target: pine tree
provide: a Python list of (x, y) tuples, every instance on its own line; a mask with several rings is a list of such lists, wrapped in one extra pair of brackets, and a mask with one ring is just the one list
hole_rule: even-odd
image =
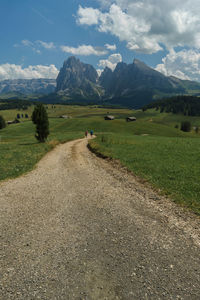
[(35, 108), (32, 114), (32, 121), (36, 126), (36, 132), (35, 136), (38, 141), (41, 142), (45, 142), (49, 134), (49, 125), (48, 116), (45, 107), (44, 108), (43, 104), (39, 103)]
[(0, 115), (0, 129), (2, 129), (6, 127), (6, 123), (3, 117)]

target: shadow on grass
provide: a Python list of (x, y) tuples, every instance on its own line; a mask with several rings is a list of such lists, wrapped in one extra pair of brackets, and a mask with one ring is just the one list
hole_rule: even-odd
[(20, 146), (26, 146), (38, 144), (40, 143), (36, 141), (37, 142), (24, 143), (17, 144)]

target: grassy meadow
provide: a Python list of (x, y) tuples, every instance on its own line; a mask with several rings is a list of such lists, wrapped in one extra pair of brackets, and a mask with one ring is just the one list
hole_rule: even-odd
[[(186, 120), (190, 120), (193, 126), (200, 126), (200, 118), (196, 117), (188, 117), (163, 113), (161, 114), (155, 110), (151, 110), (143, 112), (139, 110), (135, 111), (126, 109), (111, 109), (94, 107), (76, 106), (48, 105), (48, 112), (50, 124), (50, 133), (47, 143), (43, 144), (38, 143), (34, 136), (34, 126), (29, 119), (21, 119), (21, 123), (9, 125), (4, 129), (0, 131), (0, 180), (16, 177), (32, 169), (44, 154), (51, 149), (57, 144), (78, 138), (83, 137), (85, 130), (93, 129), (98, 138), (90, 141), (90, 146), (96, 151), (108, 157), (119, 160), (125, 166), (138, 176), (145, 179), (154, 187), (160, 190), (171, 197), (174, 201), (191, 209), (196, 213), (200, 215), (200, 182), (199, 184), (200, 172), (199, 164), (200, 158), (200, 135), (193, 131), (189, 133), (185, 133), (176, 128), (175, 125), (180, 125), (181, 121)], [(13, 110), (0, 112), (6, 120), (11, 120), (15, 118), (17, 113), (28, 113), (30, 117), (34, 107), (30, 107), (27, 111), (21, 111)], [(111, 121), (105, 121), (103, 117), (108, 113), (115, 116), (115, 120)], [(126, 116), (136, 116), (137, 122), (125, 122)], [(62, 119), (58, 117), (61, 115), (68, 115), (70, 119)]]

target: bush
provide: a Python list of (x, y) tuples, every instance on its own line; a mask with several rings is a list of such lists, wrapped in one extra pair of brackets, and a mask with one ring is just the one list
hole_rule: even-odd
[(177, 125), (176, 123), (175, 128), (178, 129), (179, 127), (178, 123)]
[(188, 121), (183, 121), (181, 124), (181, 130), (185, 132), (190, 132), (191, 130), (191, 123)]
[(0, 115), (0, 129), (2, 129), (6, 127), (6, 123), (3, 117)]

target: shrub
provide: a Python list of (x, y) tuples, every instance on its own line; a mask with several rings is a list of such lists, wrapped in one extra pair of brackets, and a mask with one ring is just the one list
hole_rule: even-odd
[(6, 123), (3, 117), (0, 115), (0, 129), (2, 129), (6, 127)]
[(191, 123), (188, 121), (185, 121), (181, 122), (181, 130), (185, 132), (190, 132), (191, 130)]
[(178, 123), (177, 125), (176, 123), (175, 128), (178, 129), (179, 127)]
[(107, 137), (104, 136), (104, 134), (101, 138), (101, 142), (104, 143), (108, 142), (107, 141)]

